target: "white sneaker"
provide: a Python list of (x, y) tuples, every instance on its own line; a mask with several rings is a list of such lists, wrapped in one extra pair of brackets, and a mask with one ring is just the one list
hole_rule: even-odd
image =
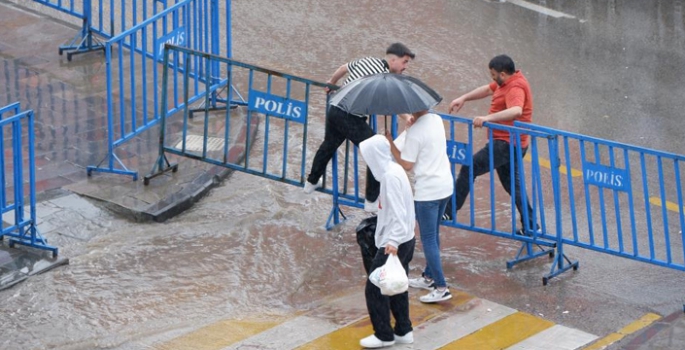
[(380, 348), (394, 345), (395, 344), (395, 340), (391, 341), (382, 341), (373, 334), (369, 336), (360, 340), (360, 345), (364, 348)]
[(420, 289), (425, 289), (431, 291), (434, 289), (434, 281), (429, 279), (427, 279), (424, 277), (420, 277), (416, 278), (413, 278), (409, 279), (409, 287)]
[(371, 202), (367, 200), (365, 200), (364, 207), (365, 212), (376, 213), (378, 212), (378, 200)]
[(313, 184), (306, 180), (305, 181), (304, 187), (304, 191), (306, 194), (310, 194), (314, 192), (317, 189), (322, 187), (322, 179), (318, 179), (320, 180), (316, 183), (318, 184)]
[(447, 287), (443, 290), (438, 290), (436, 287), (433, 291), (426, 295), (420, 297), (419, 300), (424, 303), (434, 303), (447, 300), (452, 298), (452, 296)]
[(395, 343), (400, 344), (411, 344), (414, 342), (413, 333), (411, 330), (410, 332), (409, 332), (403, 336), (399, 336), (395, 334), (394, 337)]

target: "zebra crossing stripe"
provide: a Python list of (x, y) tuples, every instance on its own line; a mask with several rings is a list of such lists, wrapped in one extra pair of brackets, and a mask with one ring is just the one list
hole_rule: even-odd
[[(414, 344), (396, 344), (393, 349), (431, 350), (436, 349), (532, 349), (576, 349), (597, 339), (594, 335), (555, 324), (551, 322), (487, 300), (476, 298), (464, 292), (453, 290), (453, 299), (435, 304), (423, 304), (418, 301), (418, 293), (410, 292), (410, 312), (414, 329)], [(327, 301), (305, 314), (286, 316), (267, 316), (244, 320), (225, 320), (217, 322), (167, 342), (149, 347), (156, 350), (196, 349), (203, 350), (231, 350), (244, 349), (283, 350), (287, 349), (316, 350), (359, 349), (359, 340), (373, 333), (366, 309), (364, 293), (358, 292)]]
[[(471, 334), (492, 323), (517, 312), (514, 309), (482, 299), (472, 299), (467, 303), (463, 309), (454, 313), (446, 313), (432, 319), (426, 323), (414, 328), (414, 343), (409, 345), (395, 345), (395, 349), (432, 350), (442, 348), (455, 341)], [(460, 349), (474, 349), (476, 348), (463, 347)]]
[(273, 317), (269, 319), (235, 320), (225, 320), (214, 323), (187, 334), (164, 343), (151, 346), (150, 348), (156, 350), (178, 350), (183, 349), (206, 350), (217, 350), (246, 338), (249, 338), (274, 327), (283, 322), (287, 318), (281, 317)]
[(637, 320), (629, 324), (620, 330), (615, 333), (610, 334), (603, 338), (582, 349), (589, 350), (596, 350), (603, 349), (617, 341), (622, 339), (626, 336), (646, 327), (662, 317), (652, 313), (648, 313)]
[(507, 350), (546, 350), (550, 349), (565, 350), (572, 350), (577, 349), (597, 339), (596, 335), (591, 334), (578, 330), (559, 325), (554, 326), (532, 336), (506, 349)]
[(273, 350), (290, 349), (294, 349), (299, 347), (314, 339), (322, 337), (335, 331), (341, 326), (329, 320), (324, 320), (305, 315), (292, 319), (254, 336), (241, 341), (223, 349), (224, 350), (247, 349)]
[(515, 312), (489, 324), (485, 325), (476, 331), (449, 344), (441, 348), (445, 350), (462, 349), (480, 349), (484, 350), (493, 349), (503, 349), (509, 347), (553, 326), (553, 322), (522, 312)]
[[(359, 348), (359, 340), (374, 333), (373, 328), (367, 315), (362, 319), (319, 338), (315, 339), (301, 347), (297, 348), (299, 350), (320, 350), (355, 349)], [(446, 312), (456, 312), (461, 308), (466, 308), (463, 306), (472, 300), (474, 296), (454, 290), (452, 299), (446, 302), (432, 305), (420, 303), (417, 299), (417, 294), (410, 293), (410, 315), (414, 329), (419, 325), (441, 316)], [(366, 305), (361, 292), (362, 302)]]

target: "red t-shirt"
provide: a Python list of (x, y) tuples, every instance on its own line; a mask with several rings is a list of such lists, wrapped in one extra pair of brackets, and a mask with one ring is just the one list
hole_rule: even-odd
[[(515, 106), (522, 107), (522, 115), (516, 118), (516, 121), (532, 123), (533, 102), (529, 84), (527, 80), (520, 71), (516, 71), (505, 83), (500, 86), (495, 82), (490, 83), (489, 87), (493, 92), (489, 114), (496, 113)], [(501, 130), (493, 130), (493, 138), (509, 142), (509, 133)], [(529, 142), (527, 135), (521, 135), (521, 139), (522, 147), (527, 147)], [(496, 122), (504, 125), (513, 125), (514, 121)]]

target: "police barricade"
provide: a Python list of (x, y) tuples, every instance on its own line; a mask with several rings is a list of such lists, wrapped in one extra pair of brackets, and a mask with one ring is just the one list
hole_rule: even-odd
[(182, 0), (120, 0), (116, 1), (108, 0), (32, 0), (76, 19), (81, 24), (81, 29), (70, 42), (59, 47), (59, 54), (67, 53), (67, 58), (70, 62), (73, 55), (105, 49), (105, 44), (94, 35), (94, 33), (106, 39), (114, 37), (117, 33), (121, 33), (150, 17), (155, 15), (173, 4), (177, 3)]
[(685, 171), (685, 156), (648, 149), (535, 125), (517, 124), (519, 126), (556, 135), (561, 138), (558, 156), (563, 169), (568, 169), (559, 179), (559, 191), (554, 191), (559, 210), (565, 214), (559, 234), (561, 243), (678, 270), (685, 270), (685, 227), (684, 184), (682, 175)]
[[(549, 274), (543, 276), (543, 283), (566, 270), (578, 268), (578, 263), (570, 261), (565, 255), (560, 239), (561, 212), (557, 208), (553, 194), (561, 166), (550, 155), (557, 153), (557, 139), (555, 135), (525, 128), (486, 123), (488, 144), (492, 144), (493, 130), (501, 130), (509, 133), (507, 161), (518, 166), (509, 168), (509, 174), (502, 174), (512, 194), (506, 192), (500, 182), (494, 162), (495, 152), (493, 148), (487, 150), (487, 173), (480, 176), (488, 179), (476, 181), (473, 170), (474, 140), (482, 142), (482, 138), (474, 137), (473, 120), (455, 116), (440, 114), (446, 124), (447, 136), (447, 151), (455, 180), (462, 165), (469, 166), (467, 186), (470, 194), (460, 211), (452, 210), (450, 220), (443, 221), (443, 225), (520, 241), (522, 245), (514, 258), (506, 263), (508, 269), (521, 262), (544, 256), (554, 257)], [(340, 206), (362, 208), (363, 198), (360, 194), (360, 183), (364, 183), (364, 164), (358, 156), (356, 147), (351, 147), (348, 141), (342, 162), (333, 160), (333, 207), (327, 223), (329, 229), (345, 217)], [(525, 208), (530, 206), (531, 210), (524, 210), (521, 215), (517, 212), (515, 200), (518, 191), (527, 195), (521, 197), (521, 206)], [(515, 146), (523, 136), (530, 139), (526, 152)], [(393, 135), (397, 135), (398, 119), (393, 117), (391, 125)], [(519, 172), (520, 187), (515, 185), (514, 171)], [(379, 123), (373, 115), (370, 122), (374, 130)], [(452, 195), (451, 204), (455, 208), (456, 196)], [(530, 162), (517, 161), (527, 155)]]
[[(48, 245), (46, 240), (40, 234), (36, 226), (35, 155), (34, 115), (32, 110), (21, 112), (19, 102), (0, 108), (0, 211), (2, 215), (0, 222), (0, 240), (8, 236), (10, 248), (18, 244), (51, 251), (55, 258), (58, 253), (58, 248)], [(12, 159), (6, 159), (6, 155), (11, 155)], [(6, 221), (10, 223), (5, 227)], [(26, 207), (28, 203), (28, 213)]]
[[(482, 148), (474, 149), (474, 141), (481, 140), (474, 136), (474, 128), (471, 119), (447, 115), (440, 115), (448, 124), (447, 153), (452, 165), (453, 176), (456, 180), (463, 166), (465, 179), (459, 184), (455, 184), (455, 192), (448, 207), (450, 219), (443, 222), (443, 225), (515, 240), (522, 242), (517, 255), (506, 264), (509, 269), (516, 264), (542, 256), (556, 257), (549, 274), (543, 277), (543, 282), (571, 268), (577, 269), (577, 262), (572, 262), (565, 256), (562, 245), (558, 244), (557, 233), (561, 213), (556, 209), (552, 194), (559, 175), (559, 165), (543, 159), (557, 159), (549, 156), (555, 154), (558, 146), (556, 136), (523, 128), (491, 123), (486, 123), (484, 128), (487, 132), (487, 145)], [(509, 134), (505, 146), (493, 147), (495, 129)], [(463, 186), (468, 186), (469, 194), (461, 209), (457, 211), (457, 193)], [(481, 151), (484, 156), (478, 166), (487, 172), (479, 176), (474, 173), (474, 155)], [(524, 138), (529, 139), (527, 148), (518, 147)], [(533, 160), (529, 163), (522, 161), (527, 154)], [(499, 168), (500, 161), (511, 165), (507, 167)], [(476, 182), (476, 177), (487, 178)], [(519, 196), (519, 204), (515, 201)], [(515, 180), (518, 176), (519, 183)]]
[[(313, 105), (323, 112), (327, 99), (323, 88), (326, 84), (260, 67), (219, 56), (166, 44), (162, 87), (161, 110), (167, 112), (160, 124), (161, 128), (158, 158), (150, 174), (145, 177), (145, 183), (164, 172), (177, 170), (177, 165), (168, 161), (167, 154), (190, 158), (297, 186), (303, 186), (306, 163), (308, 120)], [(230, 107), (213, 108), (211, 104), (213, 93), (226, 86), (234, 86), (237, 90), (246, 92), (245, 98), (229, 89)], [(223, 80), (207, 79), (198, 80), (193, 79), (191, 70), (183, 70), (179, 75), (178, 70), (189, 65), (203, 66), (206, 70), (204, 74), (209, 75), (213, 66), (218, 68)], [(193, 106), (194, 101), (200, 103), (199, 109)], [(322, 191), (330, 193), (326, 188)]]
[[(108, 142), (107, 156), (97, 165), (86, 168), (89, 177), (93, 171), (129, 175), (137, 180), (137, 171), (129, 170), (115, 154), (115, 148), (138, 135), (158, 123), (160, 116), (176, 110), (181, 102), (178, 84), (168, 84), (169, 94), (174, 97), (167, 110), (162, 111), (157, 107), (161, 105), (161, 95), (166, 92), (159, 89), (164, 56), (163, 51), (165, 44), (170, 43), (200, 51), (229, 54), (230, 45), (227, 40), (225, 49), (220, 49), (219, 16), (220, 10), (215, 0), (183, 0), (152, 16), (110, 39), (105, 44), (107, 104)], [(194, 57), (194, 61), (182, 62), (172, 58), (170, 65), (177, 63), (170, 79), (177, 83), (185, 74), (193, 80), (189, 84), (190, 89), (186, 90), (190, 103), (201, 98), (202, 92), (199, 87), (205, 80), (211, 80), (211, 84), (226, 86), (226, 79), (220, 79), (217, 65), (203, 67), (203, 60)], [(230, 28), (226, 26), (223, 38), (230, 38)], [(210, 103), (215, 104), (219, 101), (215, 93)]]

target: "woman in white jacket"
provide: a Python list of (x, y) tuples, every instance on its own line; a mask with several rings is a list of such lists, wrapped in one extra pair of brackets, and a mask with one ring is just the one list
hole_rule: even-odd
[[(376, 135), (360, 143), (360, 150), (361, 154), (374, 176), (380, 183), (380, 192), (378, 204), (378, 219), (375, 234), (375, 244), (379, 249), (372, 263), (370, 272), (385, 264), (389, 254), (396, 254), (408, 274), (408, 264), (412, 260), (415, 244), (415, 212), (411, 185), (404, 169), (398, 164), (393, 162), (389, 142), (383, 135)], [(382, 295), (380, 289), (367, 279), (365, 290), (366, 304), (373, 327), (375, 333), (359, 341), (361, 346), (367, 348), (378, 348), (392, 345), (396, 343), (413, 343), (412, 325), (409, 316), (408, 292), (390, 296)], [(395, 320), (395, 328), (391, 327), (390, 316), (391, 312)]]

